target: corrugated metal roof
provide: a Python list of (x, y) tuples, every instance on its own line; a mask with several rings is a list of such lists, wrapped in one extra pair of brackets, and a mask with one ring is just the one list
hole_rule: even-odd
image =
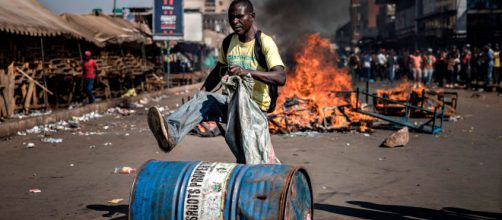
[(0, 31), (32, 36), (55, 36), (64, 34), (79, 38), (78, 34), (59, 17), (55, 15), (35, 0), (0, 0)]

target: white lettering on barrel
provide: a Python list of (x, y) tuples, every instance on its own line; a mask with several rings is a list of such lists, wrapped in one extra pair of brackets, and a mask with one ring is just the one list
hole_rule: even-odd
[(199, 163), (192, 172), (188, 182), (185, 195), (183, 217), (184, 220), (206, 220), (223, 219), (224, 204), (227, 182), (232, 171), (235, 168), (236, 164), (215, 163)]

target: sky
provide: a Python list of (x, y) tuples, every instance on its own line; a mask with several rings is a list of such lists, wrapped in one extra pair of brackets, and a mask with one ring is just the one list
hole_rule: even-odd
[[(54, 13), (59, 15), (66, 12), (72, 13), (83, 14), (91, 13), (92, 9), (100, 8), (106, 13), (111, 13), (113, 8), (114, 0), (37, 0), (42, 4)], [(116, 0), (116, 8), (131, 7), (152, 7), (153, 1), (143, 0)]]

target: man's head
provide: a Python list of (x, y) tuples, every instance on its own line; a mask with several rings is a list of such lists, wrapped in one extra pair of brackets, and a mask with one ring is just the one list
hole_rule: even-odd
[(89, 58), (91, 57), (91, 52), (89, 51), (85, 51), (85, 56)]
[(229, 5), (228, 15), (230, 25), (236, 34), (240, 35), (244, 35), (252, 28), (255, 17), (254, 9), (252, 3), (248, 0), (235, 0)]

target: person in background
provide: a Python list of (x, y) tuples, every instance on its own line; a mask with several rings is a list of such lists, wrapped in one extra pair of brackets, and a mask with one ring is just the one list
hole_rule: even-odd
[(372, 58), (370, 54), (366, 51), (363, 53), (362, 60), (362, 66), (363, 77), (367, 79), (366, 80), (371, 82), (371, 68)]
[(443, 87), (445, 82), (445, 78), (447, 74), (447, 66), (448, 64), (447, 55), (446, 51), (442, 50), (439, 52), (439, 56), (436, 63), (436, 69), (435, 67), (436, 72), (435, 76), (436, 80), (438, 83), (439, 87)]
[(91, 104), (95, 102), (95, 97), (93, 93), (93, 87), (96, 76), (97, 67), (96, 65), (96, 61), (92, 58), (91, 54), (92, 55), (90, 51), (85, 51), (85, 56), (83, 66), (83, 72), (84, 82), (83, 87), (86, 94), (88, 98), (89, 104)]
[(488, 89), (488, 87), (492, 84), (493, 76), (494, 58), (494, 53), (489, 44), (483, 48), (485, 49), (484, 53), (484, 59), (486, 71), (485, 80), (485, 88)]
[(398, 66), (396, 52), (392, 49), (389, 54), (387, 58), (387, 76), (390, 84), (392, 84), (395, 78), (395, 75), (398, 68)]
[(378, 66), (377, 53), (376, 51), (371, 51), (371, 64), (370, 79), (370, 83), (372, 83), (376, 81), (376, 77), (378, 69), (377, 70)]
[(421, 82), (422, 80), (422, 69), (421, 71), (422, 58), (420, 55), (420, 51), (418, 50), (417, 49), (413, 55), (412, 53), (409, 57), (411, 62), (411, 68), (413, 75), (413, 80), (416, 82)]
[(445, 87), (448, 88), (453, 88), (456, 80), (455, 69), (456, 61), (456, 57), (454, 52), (451, 48), (447, 55), (447, 68), (446, 82), (447, 80)]
[(380, 79), (382, 81), (385, 79), (386, 71), (387, 58), (385, 54), (385, 50), (381, 48), (377, 56), (377, 64), (376, 62), (377, 68), (377, 75)]
[(360, 74), (360, 64), (361, 62), (359, 56), (356, 52), (353, 52), (349, 57), (349, 61), (348, 61), (351, 74), (352, 78), (352, 82), (355, 83), (357, 79), (359, 82)]
[(494, 84), (495, 82), (496, 86), (500, 87), (500, 83), (502, 79), (501, 65), (500, 52), (499, 44), (495, 44), (494, 53), (493, 52), (494, 57), (493, 72), (494, 80)]
[(470, 89), (472, 85), (472, 79), (473, 81), (472, 74), (472, 70), (471, 65), (472, 55), (470, 50), (470, 46), (468, 43), (463, 49), (461, 64), (461, 75), (465, 82), (466, 89)]
[(430, 48), (429, 48), (427, 53), (424, 57), (424, 68), (423, 79), (423, 83), (428, 86), (430, 84), (434, 71), (434, 64), (436, 63), (436, 59), (434, 55), (433, 54), (433, 50)]

